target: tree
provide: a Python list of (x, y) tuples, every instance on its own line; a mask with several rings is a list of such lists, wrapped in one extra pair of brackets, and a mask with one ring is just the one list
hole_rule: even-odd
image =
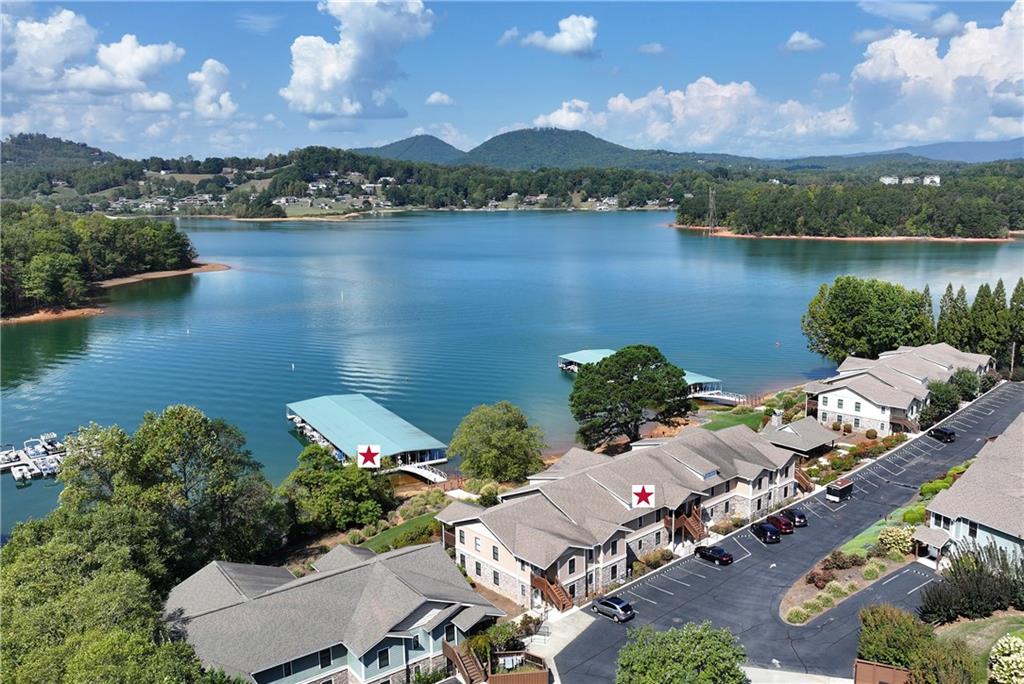
[(932, 297), (929, 286), (926, 284), (921, 293), (921, 315), (922, 325), (926, 326), (927, 330), (927, 341), (932, 342), (935, 337), (935, 322)]
[(928, 386), (929, 393), (928, 404), (921, 410), (919, 422), (922, 428), (928, 428), (950, 415), (958, 408), (961, 396), (960, 391), (954, 384), (947, 382), (931, 382)]
[(949, 381), (957, 390), (961, 401), (971, 401), (977, 397), (980, 390), (980, 381), (978, 375), (973, 371), (969, 369), (958, 369), (951, 377)]
[[(916, 655), (911, 668), (910, 681), (914, 684), (971, 684), (976, 681), (984, 681), (984, 673), (978, 673), (978, 664), (972, 652), (962, 639), (949, 639), (932, 643), (922, 648)], [(980, 679), (975, 677), (980, 674)]]
[(741, 667), (746, 654), (734, 635), (727, 629), (714, 629), (708, 621), (699, 625), (692, 623), (665, 631), (657, 631), (649, 625), (629, 630), (627, 643), (618, 653), (616, 677), (616, 684), (663, 684), (668, 681), (692, 684), (741, 684), (748, 681)]
[(542, 468), (541, 454), (545, 446), (541, 429), (529, 425), (527, 416), (519, 408), (507, 401), (501, 401), (492, 405), (481, 405), (473, 408), (457, 427), (449, 447), (452, 452), (462, 457), (461, 469), (471, 477), (506, 482), (519, 482)]
[(873, 279), (865, 280), (852, 276), (839, 276), (831, 286), (823, 284), (808, 306), (808, 310), (801, 319), (801, 325), (810, 349), (837, 363), (851, 355), (875, 359), (880, 353), (904, 345), (916, 346), (930, 342), (933, 336), (933, 321), (926, 312), (922, 294), (893, 283)]
[(85, 293), (86, 286), (79, 272), (80, 260), (76, 256), (66, 253), (48, 254), (44, 253), (35, 255), (28, 264), (25, 272), (24, 291), (27, 296), (43, 306), (51, 307), (64, 305), (73, 306), (79, 303)]
[(879, 604), (862, 609), (859, 614), (861, 626), (858, 643), (858, 657), (867, 660), (897, 667), (909, 668), (916, 662), (917, 654), (930, 645), (934, 639), (931, 628), (912, 615), (888, 604)]
[(1008, 320), (1011, 341), (1014, 345), (1014, 356), (1011, 360), (1011, 365), (1015, 368), (1024, 365), (1024, 277), (1020, 277), (1017, 282), (1010, 299), (1008, 310)]
[(309, 445), (299, 456), (299, 464), (281, 486), (281, 492), (287, 500), (291, 527), (298, 533), (347, 529), (354, 526), (374, 523), (395, 507), (394, 491), (388, 478), (350, 463), (341, 463), (327, 448), (317, 445)]
[(641, 438), (640, 429), (643, 424), (650, 421), (664, 423), (686, 414), (690, 407), (687, 384), (682, 370), (669, 362), (656, 347), (645, 345), (631, 345), (623, 348), (595, 364), (585, 364), (579, 370), (570, 395), (570, 409), (579, 426), (576, 437), (588, 448), (592, 448), (624, 434), (631, 442)]
[(997, 361), (1004, 364), (1008, 361), (1010, 336), (1008, 316), (1006, 312), (1005, 291), (1000, 285), (1001, 281), (997, 285), (998, 296), (986, 283), (981, 285), (971, 307), (972, 331), (972, 351), (993, 356)]
[(965, 351), (971, 349), (971, 317), (965, 290), (962, 285), (956, 295), (953, 294), (953, 288), (950, 282), (940, 301), (940, 309), (936, 332), (936, 342), (944, 342), (957, 349)]

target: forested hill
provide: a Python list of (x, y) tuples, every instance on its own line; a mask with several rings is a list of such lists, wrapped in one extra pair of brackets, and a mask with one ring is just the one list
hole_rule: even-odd
[(71, 169), (119, 160), (117, 155), (84, 144), (40, 134), (25, 133), (11, 136), (0, 143), (0, 159), (3, 163), (4, 172), (11, 169), (42, 169), (46, 170)]
[(352, 149), (351, 152), (389, 159), (408, 161), (416, 161), (439, 164), (460, 162), (467, 156), (465, 152), (432, 135), (416, 135), (380, 147), (360, 148)]

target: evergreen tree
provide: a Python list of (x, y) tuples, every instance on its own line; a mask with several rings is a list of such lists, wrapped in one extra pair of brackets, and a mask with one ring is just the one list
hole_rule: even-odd
[(971, 328), (972, 327), (970, 310), (967, 301), (966, 291), (962, 285), (954, 297), (952, 284), (948, 284), (940, 303), (940, 310), (936, 333), (936, 341), (946, 343), (955, 348), (966, 351), (970, 348)]
[(1024, 366), (1024, 276), (1018, 280), (1010, 299), (1008, 310), (1008, 315), (1011, 343), (1015, 343), (1015, 352), (1014, 357), (1011, 361), (1011, 365), (1015, 368)]
[(995, 348), (993, 354), (999, 367), (1008, 367), (1010, 359), (1011, 337), (1011, 329), (1010, 314), (1007, 304), (1005, 287), (1003, 281), (999, 278), (992, 293), (992, 307), (995, 326), (993, 334)]
[(922, 329), (921, 336), (928, 343), (934, 341), (935, 337), (935, 323), (932, 298), (929, 286), (926, 284), (921, 294), (922, 309), (921, 324)]
[(981, 285), (971, 307), (972, 332), (971, 336), (972, 346), (971, 351), (990, 355), (997, 359), (1004, 358), (1006, 353), (1003, 349), (1008, 346), (1008, 328), (1004, 333), (1002, 325), (1005, 321), (1005, 290), (1003, 290), (1003, 299), (1001, 305), (990, 286), (986, 283)]

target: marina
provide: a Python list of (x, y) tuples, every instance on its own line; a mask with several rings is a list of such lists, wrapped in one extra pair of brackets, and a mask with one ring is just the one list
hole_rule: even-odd
[(64, 443), (60, 441), (56, 433), (50, 432), (25, 441), (21, 449), (16, 449), (13, 444), (4, 445), (0, 451), (0, 473), (10, 472), (16, 483), (27, 484), (33, 479), (57, 476), (66, 451)]

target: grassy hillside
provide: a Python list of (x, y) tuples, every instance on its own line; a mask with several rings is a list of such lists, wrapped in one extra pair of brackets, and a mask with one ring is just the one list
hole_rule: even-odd
[(434, 136), (428, 135), (418, 135), (378, 147), (352, 149), (352, 152), (390, 159), (406, 161), (416, 161), (440, 164), (459, 162), (466, 153)]
[(119, 156), (82, 143), (77, 143), (41, 134), (17, 134), (9, 137), (0, 144), (0, 154), (5, 170), (18, 169), (66, 170), (118, 160)]

